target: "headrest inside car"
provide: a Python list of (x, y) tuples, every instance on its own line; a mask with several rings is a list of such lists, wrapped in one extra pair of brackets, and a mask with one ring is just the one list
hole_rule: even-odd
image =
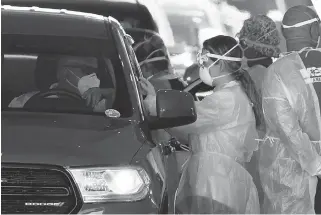
[(32, 91), (37, 90), (35, 83), (34, 74), (36, 66), (37, 59), (37, 55), (23, 55), (5, 54), (2, 64), (2, 74), (3, 82), (2, 80), (3, 86), (7, 90), (11, 92), (15, 95), (19, 95), (23, 93)]

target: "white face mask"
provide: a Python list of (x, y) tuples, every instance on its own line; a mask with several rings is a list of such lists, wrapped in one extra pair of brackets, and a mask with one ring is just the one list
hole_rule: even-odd
[[(207, 85), (212, 86), (213, 86), (214, 83), (213, 82), (218, 79), (228, 76), (230, 76), (232, 73), (230, 74), (226, 74), (214, 77), (213, 78), (210, 74), (209, 67), (201, 67), (200, 69), (200, 73), (199, 75), (201, 80), (203, 80), (201, 81)], [(234, 72), (233, 73), (234, 73), (238, 71), (240, 70), (238, 70)]]
[(95, 73), (88, 75), (83, 77), (79, 79), (78, 84), (78, 89), (80, 93), (81, 97), (88, 89), (96, 87), (99, 87), (100, 83), (100, 81)]
[[(65, 67), (66, 73), (63, 75), (65, 76), (64, 79), (65, 83), (71, 87), (75, 90), (79, 92), (81, 96), (90, 88), (99, 87), (100, 83), (100, 81), (97, 77), (96, 73), (94, 73), (80, 77), (79, 78), (80, 74), (79, 73), (75, 73), (72, 69), (66, 68)], [(66, 75), (69, 74), (71, 75)]]
[(199, 74), (200, 78), (202, 81), (202, 82), (206, 84), (206, 85), (213, 86), (213, 79), (210, 74), (209, 69), (208, 67), (201, 67), (200, 70)]

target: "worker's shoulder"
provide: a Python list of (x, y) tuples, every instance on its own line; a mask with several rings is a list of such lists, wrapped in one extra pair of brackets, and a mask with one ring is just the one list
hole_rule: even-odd
[(298, 52), (290, 52), (292, 53), (287, 53), (280, 56), (280, 58), (279, 58), (272, 64), (268, 67), (269, 69), (272, 68), (279, 67), (291, 62), (292, 62), (298, 58), (299, 56)]
[(299, 70), (304, 67), (304, 66), (301, 59), (300, 60), (300, 56), (297, 52), (293, 52), (286, 55), (282, 56), (278, 59), (272, 64), (267, 68), (267, 71), (265, 77), (269, 77), (277, 72), (278, 76), (284, 76), (281, 74), (287, 74), (292, 71)]
[(286, 73), (287, 73), (289, 66), (289, 65), (293, 64), (291, 63), (294, 57), (294, 54), (292, 53), (285, 56), (283, 56), (278, 59), (267, 68), (266, 69), (264, 72), (263, 79), (263, 85), (266, 84), (268, 84), (269, 86), (270, 82), (272, 82), (276, 81), (284, 75), (281, 74)]

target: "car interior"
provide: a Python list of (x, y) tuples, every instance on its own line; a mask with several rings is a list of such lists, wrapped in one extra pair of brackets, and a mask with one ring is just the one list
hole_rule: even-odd
[[(34, 99), (32, 103), (30, 98), (27, 102), (19, 100), (21, 104), (25, 103), (22, 107), (26, 110), (31, 111), (60, 112), (94, 114), (92, 108), (88, 108), (81, 96), (71, 92), (63, 92), (51, 89), (51, 88), (58, 80), (57, 76), (58, 66), (60, 59), (69, 55), (54, 53), (50, 54), (41, 52), (29, 51), (24, 50), (10, 49), (8, 46), (3, 48), (2, 53), (2, 96), (2, 110), (7, 110), (16, 109), (8, 107), (11, 102), (15, 98), (30, 92), (40, 92), (31, 98), (41, 95), (42, 98)], [(116, 89), (111, 101), (108, 100), (107, 108), (113, 108), (120, 112), (122, 117), (129, 117), (132, 113), (132, 107), (125, 77), (122, 72), (114, 72), (117, 71), (122, 71), (122, 66), (119, 59), (108, 59), (99, 55), (97, 58), (97, 68), (93, 68), (89, 73), (96, 73), (97, 77), (100, 81), (99, 88), (109, 88)], [(60, 98), (52, 98), (53, 94)], [(83, 69), (83, 65), (79, 65), (79, 68)]]

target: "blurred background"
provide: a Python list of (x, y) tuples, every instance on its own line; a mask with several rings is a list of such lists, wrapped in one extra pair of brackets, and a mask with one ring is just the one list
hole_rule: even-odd
[[(196, 55), (201, 46), (203, 41), (216, 35), (222, 34), (234, 36), (238, 33), (242, 26), (244, 21), (252, 15), (263, 14), (267, 15), (275, 21), (279, 29), (284, 14), (287, 9), (293, 6), (302, 4), (307, 5), (312, 5), (311, 0), (196, 0), (155, 0), (162, 8), (167, 17), (173, 34), (174, 42), (168, 48), (175, 73), (181, 77), (185, 75), (184, 79), (195, 80), (195, 77), (186, 77), (185, 70), (194, 65), (196, 61)], [(283, 39), (280, 49), (285, 52), (285, 44)]]

